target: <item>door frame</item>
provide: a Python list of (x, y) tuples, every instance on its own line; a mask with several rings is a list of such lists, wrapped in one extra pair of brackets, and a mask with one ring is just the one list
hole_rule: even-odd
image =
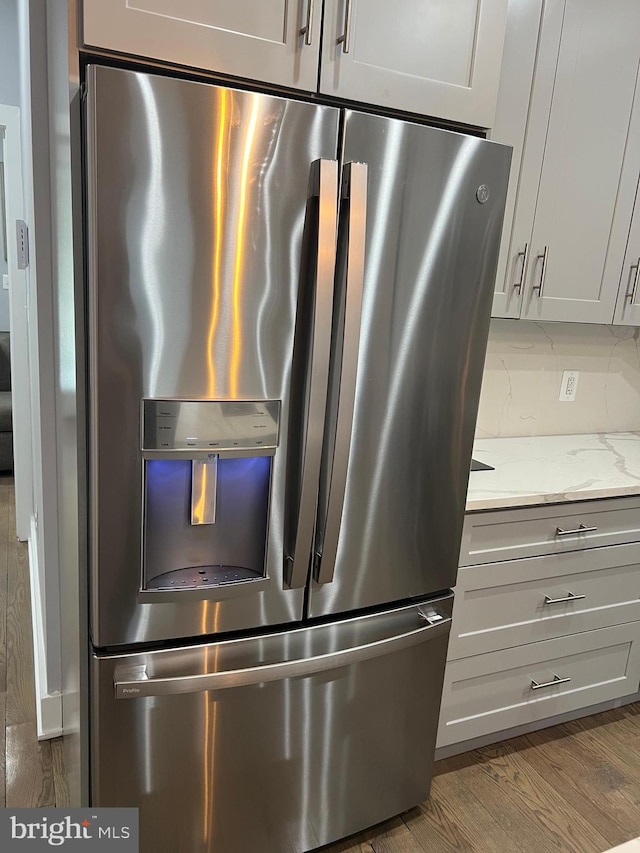
[(20, 111), (18, 107), (0, 104), (0, 131), (4, 134), (5, 200), (9, 286), (9, 310), (11, 369), (16, 528), (17, 538), (25, 542), (29, 538), (31, 517), (33, 513), (32, 427), (30, 394), (31, 382), (31, 368), (29, 354), (29, 306), (28, 271), (18, 267), (17, 244), (15, 233), (15, 222), (26, 218), (20, 120)]

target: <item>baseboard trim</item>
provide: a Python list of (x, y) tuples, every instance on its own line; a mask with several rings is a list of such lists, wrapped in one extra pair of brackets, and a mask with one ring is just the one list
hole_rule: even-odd
[(30, 534), (28, 542), (29, 567), (31, 594), (32, 634), (33, 639), (34, 673), (36, 700), (37, 734), (39, 740), (50, 739), (62, 735), (62, 697), (59, 692), (47, 693), (46, 648), (42, 615), (42, 602), (38, 561), (37, 536), (37, 528), (35, 519), (32, 515), (30, 522)]

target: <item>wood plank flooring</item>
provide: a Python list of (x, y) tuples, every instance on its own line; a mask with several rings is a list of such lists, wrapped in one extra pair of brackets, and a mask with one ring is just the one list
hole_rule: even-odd
[(601, 853), (640, 835), (640, 702), (625, 707), (578, 720), (437, 762), (429, 800), (403, 815), (342, 842), (322, 848), (322, 853), (475, 853)]
[[(322, 853), (548, 853), (600, 853), (640, 835), (640, 703), (483, 748), (436, 763), (430, 800), (408, 812), (345, 841), (322, 848)], [(15, 540), (12, 480), (0, 477), (0, 713), (5, 725), (0, 727), (0, 806), (65, 806), (68, 801), (61, 739), (37, 742), (27, 547)]]
[(0, 807), (27, 807), (66, 806), (67, 798), (61, 739), (38, 742), (37, 738), (28, 551), (27, 545), (18, 541), (15, 535), (15, 504), (12, 478), (0, 477), (0, 713), (3, 723), (0, 727)]

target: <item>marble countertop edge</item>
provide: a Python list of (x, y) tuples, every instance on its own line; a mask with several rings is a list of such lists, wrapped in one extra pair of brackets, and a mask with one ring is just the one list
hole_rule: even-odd
[(495, 467), (495, 471), (471, 472), (466, 507), (467, 512), (501, 509), (630, 496), (640, 496), (640, 432), (627, 432), (511, 438), (477, 439), (474, 445), (474, 458)]

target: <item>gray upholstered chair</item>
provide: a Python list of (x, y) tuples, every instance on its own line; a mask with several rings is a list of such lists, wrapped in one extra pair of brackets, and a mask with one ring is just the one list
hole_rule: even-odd
[(12, 407), (11, 388), (10, 336), (8, 332), (0, 332), (0, 471), (13, 471), (13, 465)]

